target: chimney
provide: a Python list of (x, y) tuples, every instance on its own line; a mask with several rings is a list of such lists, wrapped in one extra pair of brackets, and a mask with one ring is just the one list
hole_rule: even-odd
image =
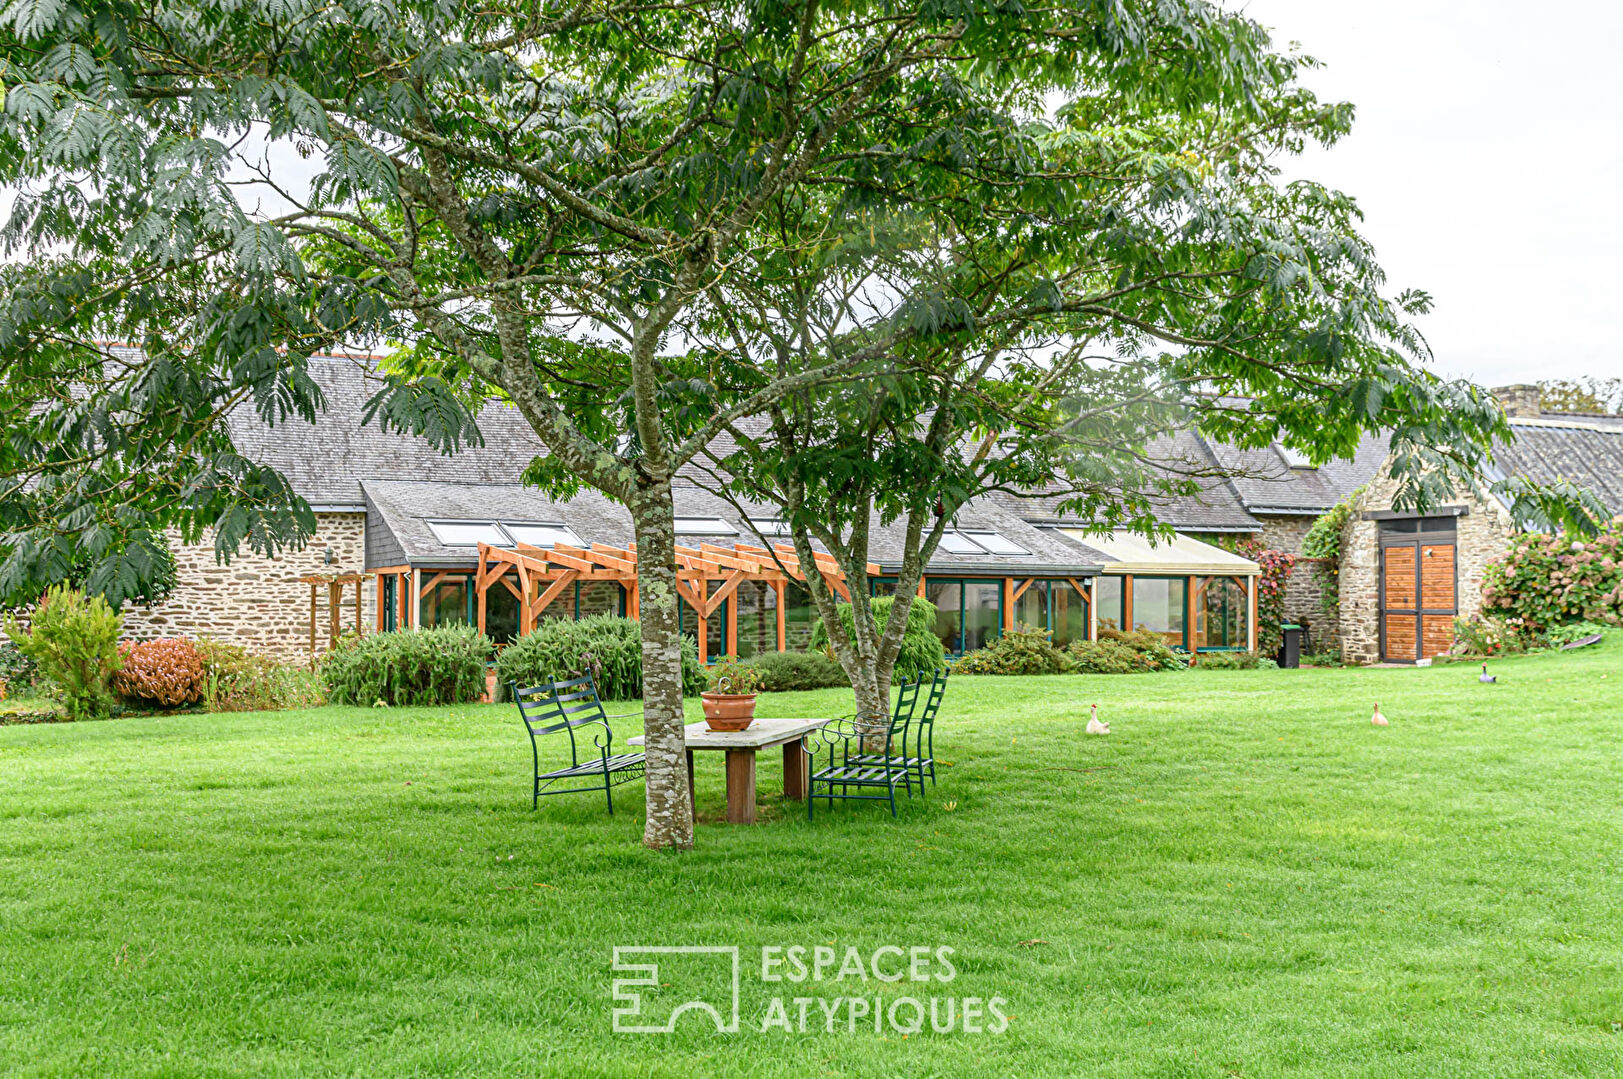
[(1534, 384), (1517, 384), (1494, 388), (1491, 392), (1498, 398), (1507, 417), (1538, 417), (1542, 412), (1540, 387)]

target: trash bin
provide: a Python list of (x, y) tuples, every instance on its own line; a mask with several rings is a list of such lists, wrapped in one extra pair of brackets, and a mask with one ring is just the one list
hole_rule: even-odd
[(1296, 624), (1283, 624), (1281, 628), (1283, 632), (1283, 639), (1281, 648), (1277, 658), (1278, 665), (1282, 668), (1296, 669), (1300, 667), (1300, 663), (1302, 636), (1303, 631), (1301, 626)]

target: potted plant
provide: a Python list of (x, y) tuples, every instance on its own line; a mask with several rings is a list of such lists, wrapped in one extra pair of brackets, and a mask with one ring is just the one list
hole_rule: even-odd
[(741, 731), (747, 729), (753, 721), (757, 694), (764, 685), (764, 675), (760, 669), (744, 665), (734, 656), (728, 655), (720, 658), (709, 672), (710, 690), (702, 693), (701, 698), (705, 721), (710, 729), (716, 731)]

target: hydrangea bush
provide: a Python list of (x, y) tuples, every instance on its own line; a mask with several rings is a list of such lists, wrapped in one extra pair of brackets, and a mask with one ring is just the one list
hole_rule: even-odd
[(1500, 619), (1530, 635), (1542, 635), (1550, 629), (1571, 622), (1588, 621), (1611, 625), (1623, 623), (1623, 515), (1608, 522), (1596, 536), (1579, 537), (1569, 533), (1547, 534), (1526, 533), (1514, 538), (1506, 555), (1485, 567), (1483, 586), (1483, 615)]

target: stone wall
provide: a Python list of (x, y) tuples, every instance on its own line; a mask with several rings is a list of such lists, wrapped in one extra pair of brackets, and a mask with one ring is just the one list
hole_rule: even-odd
[[(1361, 519), (1364, 511), (1390, 510), (1399, 485), (1384, 465), (1364, 490), (1344, 535), (1340, 575), (1341, 605), (1340, 629), (1344, 656), (1347, 662), (1372, 663), (1380, 661), (1379, 591), (1380, 585), (1379, 521)], [(1488, 563), (1503, 555), (1516, 528), (1508, 511), (1497, 501), (1456, 495), (1445, 504), (1468, 506), (1467, 513), (1456, 520), (1457, 607), (1460, 617), (1473, 617), (1480, 611), (1483, 571)]]
[[(365, 515), (352, 513), (317, 513), (317, 532), (304, 548), (267, 558), (243, 549), (227, 564), (216, 563), (211, 534), (195, 545), (185, 545), (172, 535), (171, 542), (176, 556), (177, 586), (169, 598), (156, 607), (133, 607), (125, 609), (124, 636), (134, 639), (206, 636), (300, 663), (309, 660), (310, 587), (297, 579), (310, 574), (359, 573), (364, 569)], [(375, 584), (362, 583), (362, 626), (375, 627)], [(327, 646), (327, 590), (320, 589), (318, 620), (318, 651)], [(341, 625), (347, 630), (354, 625), (354, 584), (347, 587)], [(337, 560), (331, 564), (325, 562), (325, 551), (331, 547)]]

